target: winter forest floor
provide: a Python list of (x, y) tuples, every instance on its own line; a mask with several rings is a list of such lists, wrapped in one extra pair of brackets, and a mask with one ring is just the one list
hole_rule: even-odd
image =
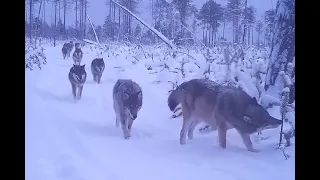
[[(271, 137), (263, 141), (254, 140), (256, 135), (252, 135), (254, 146), (262, 152), (257, 153), (247, 152), (239, 136), (235, 130), (228, 131), (226, 149), (219, 148), (218, 143), (217, 132), (201, 133), (196, 129), (193, 140), (188, 140), (184, 146), (179, 144), (179, 135), (182, 122), (182, 118), (170, 119), (172, 113), (167, 106), (168, 84), (154, 83), (160, 79), (158, 74), (150, 74), (143, 61), (133, 63), (124, 57), (132, 56), (125, 50), (120, 51), (117, 56), (102, 54), (106, 64), (106, 68), (102, 78), (102, 83), (98, 85), (93, 82), (90, 67), (91, 61), (98, 56), (87, 47), (83, 47), (84, 55), (82, 64), (86, 64), (87, 78), (83, 91), (82, 99), (75, 103), (71, 94), (71, 86), (68, 79), (68, 73), (73, 63), (71, 58), (63, 60), (61, 52), (61, 45), (54, 47), (45, 44), (45, 52), (47, 59), (47, 63), (42, 70), (26, 71), (26, 85), (25, 89), (26, 135), (25, 151), (26, 157), (26, 180), (150, 180), (207, 179), (230, 180), (294, 180), (295, 162), (295, 152), (294, 143), (287, 150), (291, 157), (286, 161), (282, 152), (276, 149), (279, 137), (279, 129), (267, 130), (262, 134)], [(141, 85), (144, 95), (144, 104), (133, 127), (131, 140), (124, 140), (121, 129), (115, 127), (115, 116), (112, 104), (112, 88), (118, 78), (130, 78)], [(272, 116), (279, 118), (279, 106), (268, 110)]]

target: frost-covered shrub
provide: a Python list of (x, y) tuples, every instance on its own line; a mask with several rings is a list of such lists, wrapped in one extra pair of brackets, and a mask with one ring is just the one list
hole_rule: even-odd
[(30, 70), (34, 70), (35, 67), (34, 66), (38, 67), (39, 69), (43, 68), (41, 67), (47, 63), (46, 58), (44, 51), (44, 48), (38, 45), (36, 48), (34, 46), (27, 44), (26, 43), (25, 50), (25, 68)]
[(283, 123), (281, 130), (282, 130), (279, 143), (281, 146), (283, 137), (286, 141), (284, 145), (287, 147), (291, 145), (291, 143), (290, 139), (294, 137), (295, 135), (295, 125), (294, 127), (295, 122), (294, 107), (289, 104), (289, 98), (290, 88), (289, 88), (292, 84), (292, 79), (291, 81), (290, 75), (292, 74), (293, 68), (293, 64), (289, 62), (288, 67), (286, 73), (282, 71), (280, 73), (280, 77), (281, 75), (283, 81), (284, 87), (282, 91), (282, 99), (281, 110), (280, 108), (282, 118), (284, 122)]

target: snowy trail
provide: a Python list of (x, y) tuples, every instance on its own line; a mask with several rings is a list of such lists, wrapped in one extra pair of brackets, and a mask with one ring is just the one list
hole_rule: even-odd
[[(151, 84), (154, 78), (147, 73), (143, 65), (127, 66), (123, 72), (113, 67), (125, 65), (125, 60), (105, 58), (106, 68), (100, 85), (93, 83), (90, 67), (91, 61), (96, 57), (90, 50), (84, 49), (84, 59), (82, 63), (86, 64), (87, 80), (83, 90), (83, 96), (81, 100), (75, 103), (72, 98), (70, 84), (68, 78), (68, 73), (72, 64), (72, 59), (63, 60), (61, 56), (60, 47), (54, 48), (50, 47), (47, 51), (48, 65), (36, 75), (26, 72), (26, 100), (26, 180), (56, 180), (115, 180), (138, 179), (169, 180), (184, 179), (215, 178), (221, 180), (276, 180), (281, 179), (294, 180), (294, 157), (285, 162), (283, 156), (279, 151), (274, 150), (274, 144), (254, 144), (263, 151), (257, 154), (246, 151), (238, 134), (232, 131), (228, 132), (228, 146), (226, 150), (219, 149), (216, 132), (205, 134), (200, 134), (195, 131), (194, 140), (188, 140), (184, 147), (179, 144), (179, 134), (181, 126), (181, 119), (169, 119), (171, 113), (167, 107), (167, 90), (159, 84)], [(133, 125), (132, 136), (131, 140), (124, 140), (121, 129), (115, 127), (115, 117), (112, 105), (112, 88), (118, 78), (131, 78), (141, 85), (144, 95), (144, 103), (137, 120)]]

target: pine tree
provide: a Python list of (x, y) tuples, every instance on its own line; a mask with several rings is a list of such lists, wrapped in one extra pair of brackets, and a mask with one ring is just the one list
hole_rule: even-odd
[(275, 85), (278, 75), (280, 71), (286, 71), (288, 63), (293, 62), (295, 51), (294, 53), (295, 45), (295, 0), (279, 0), (277, 4), (276, 11), (276, 15), (274, 24), (275, 26), (273, 31), (272, 44), (269, 63), (266, 77), (265, 86), (265, 91), (271, 86)]

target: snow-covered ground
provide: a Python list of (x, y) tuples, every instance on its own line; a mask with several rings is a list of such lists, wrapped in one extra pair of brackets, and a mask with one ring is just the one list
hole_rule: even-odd
[[(276, 149), (279, 136), (279, 129), (268, 130), (263, 132), (263, 136), (271, 136), (265, 141), (254, 141), (254, 146), (262, 152), (257, 153), (247, 152), (238, 134), (233, 130), (228, 131), (227, 140), (227, 149), (222, 149), (218, 147), (217, 131), (204, 134), (195, 131), (194, 140), (188, 140), (184, 146), (179, 144), (179, 135), (182, 122), (180, 118), (170, 119), (172, 113), (167, 106), (168, 84), (160, 83), (153, 83), (162, 78), (171, 78), (165, 72), (150, 74), (146, 67), (151, 62), (142, 60), (133, 64), (130, 52), (124, 47), (116, 49), (116, 53), (105, 54), (100, 55), (105, 59), (106, 67), (100, 85), (93, 83), (90, 67), (90, 63), (96, 56), (95, 50), (91, 51), (88, 47), (83, 48), (84, 53), (83, 62), (86, 66), (88, 77), (83, 90), (82, 99), (75, 103), (71, 94), (71, 86), (68, 79), (68, 73), (72, 65), (72, 59), (62, 60), (61, 45), (55, 48), (45, 44), (47, 63), (41, 71), (26, 71), (26, 120), (26, 150), (26, 180), (175, 180), (182, 179), (186, 180), (203, 179), (234, 180), (294, 180), (295, 162), (294, 144), (287, 149), (291, 157), (286, 161), (281, 151)], [(112, 88), (118, 78), (130, 78), (139, 83), (143, 90), (144, 96), (143, 106), (133, 127), (131, 140), (124, 140), (121, 129), (115, 127), (115, 116), (112, 105)], [(275, 106), (270, 112), (272, 116), (279, 118), (279, 106)], [(216, 66), (215, 74), (219, 74), (224, 69)]]

